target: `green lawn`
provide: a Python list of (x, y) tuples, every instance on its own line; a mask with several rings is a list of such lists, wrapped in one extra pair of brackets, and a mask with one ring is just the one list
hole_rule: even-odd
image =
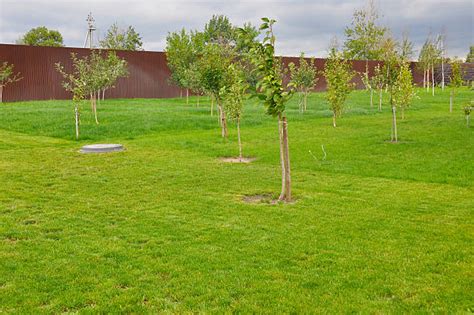
[[(209, 116), (209, 102), (203, 99), (199, 108), (180, 99), (159, 99), (107, 100), (99, 106), (99, 127), (94, 124), (88, 105), (84, 104), (82, 119), (82, 141), (74, 141), (73, 111), (71, 101), (43, 101), (0, 104), (0, 313), (48, 313), (71, 312), (89, 313), (224, 312), (257, 313), (441, 313), (472, 312), (474, 308), (473, 258), (474, 128), (466, 128), (461, 106), (473, 98), (473, 92), (466, 89), (459, 93), (454, 113), (449, 113), (449, 92), (437, 91), (435, 98), (423, 91), (399, 125), (400, 144), (390, 144), (390, 113), (386, 103), (382, 114), (368, 106), (368, 94), (359, 90), (350, 96), (347, 111), (334, 129), (323, 94), (311, 94), (308, 113), (300, 115), (294, 98), (288, 108), (294, 204), (247, 204), (242, 201), (243, 196), (259, 194), (278, 195), (280, 182), (277, 122), (264, 114), (263, 108), (253, 100), (246, 105), (242, 131), (244, 154), (258, 159), (250, 164), (224, 164), (218, 157), (237, 155), (236, 131), (231, 125), (229, 141), (222, 141), (216, 117)], [(124, 152), (98, 155), (83, 155), (77, 152), (82, 145), (102, 142), (122, 143), (128, 149)], [(328, 155), (323, 161), (322, 144)]]

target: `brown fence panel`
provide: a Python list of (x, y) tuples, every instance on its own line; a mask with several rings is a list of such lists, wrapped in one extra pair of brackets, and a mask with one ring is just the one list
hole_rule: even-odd
[[(71, 53), (75, 53), (80, 57), (90, 53), (90, 49), (59, 47), (46, 47), (0, 44), (0, 62), (6, 61), (15, 65), (14, 72), (20, 72), (23, 79), (6, 87), (3, 92), (3, 101), (13, 101), (59, 99), (68, 99), (72, 96), (61, 87), (62, 78), (55, 68), (55, 63), (61, 62), (69, 72), (72, 68), (70, 57)], [(170, 72), (166, 62), (166, 56), (164, 52), (133, 51), (117, 51), (118, 56), (125, 59), (128, 63), (129, 76), (118, 80), (115, 88), (106, 92), (106, 98), (167, 98), (180, 96), (180, 89), (169, 82)], [(354, 70), (364, 73), (367, 65), (369, 71), (369, 75), (373, 74), (375, 66), (381, 62), (375, 61), (358, 61), (351, 61)], [(411, 63), (415, 83), (421, 84), (423, 78), (422, 73), (416, 70), (415, 63)], [(315, 88), (316, 91), (326, 90), (326, 82), (320, 72), (318, 76), (319, 80)], [(286, 65), (291, 62), (299, 64), (299, 57), (282, 57), (282, 62)], [(324, 69), (325, 59), (315, 58), (315, 67), (319, 70)], [(358, 73), (354, 79), (358, 89), (363, 87), (361, 78)]]

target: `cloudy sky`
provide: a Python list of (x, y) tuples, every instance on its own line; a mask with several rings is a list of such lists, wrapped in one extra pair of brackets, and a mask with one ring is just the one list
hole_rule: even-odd
[[(145, 49), (159, 51), (164, 49), (167, 32), (182, 29), (201, 29), (213, 14), (223, 14), (229, 17), (232, 23), (238, 25), (248, 22), (258, 25), (262, 16), (274, 17), (278, 22), (275, 27), (278, 53), (284, 55), (297, 55), (303, 50), (308, 56), (325, 57), (329, 42), (335, 35), (342, 44), (344, 37), (344, 27), (350, 24), (354, 10), (365, 7), (367, 0), (294, 0), (212, 1), (120, 0), (0, 0), (0, 43), (13, 43), (31, 28), (42, 25), (52, 29), (57, 29), (62, 33), (66, 46), (83, 47), (87, 28), (86, 18), (90, 11), (95, 17), (98, 37), (103, 36), (107, 28), (115, 22), (122, 26), (132, 25), (142, 35)], [(469, 46), (474, 44), (474, 0), (375, 0), (381, 15), (380, 22), (390, 28), (395, 37), (399, 37), (406, 30), (418, 50), (430, 32), (436, 34), (444, 29), (447, 39), (448, 55), (465, 57)]]

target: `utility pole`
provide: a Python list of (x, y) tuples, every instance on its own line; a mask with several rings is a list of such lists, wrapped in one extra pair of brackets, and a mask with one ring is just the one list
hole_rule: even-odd
[(95, 20), (93, 19), (92, 14), (91, 12), (90, 12), (86, 20), (88, 23), (88, 29), (84, 45), (84, 48), (87, 48), (88, 45), (91, 50), (93, 47), (93, 33), (96, 29), (94, 25)]

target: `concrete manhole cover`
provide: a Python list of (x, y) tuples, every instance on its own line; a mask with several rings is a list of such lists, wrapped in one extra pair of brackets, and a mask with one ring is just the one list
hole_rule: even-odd
[(83, 146), (79, 152), (82, 153), (98, 153), (115, 152), (122, 151), (124, 150), (123, 145), (119, 144), (92, 144), (94, 145), (89, 145)]

